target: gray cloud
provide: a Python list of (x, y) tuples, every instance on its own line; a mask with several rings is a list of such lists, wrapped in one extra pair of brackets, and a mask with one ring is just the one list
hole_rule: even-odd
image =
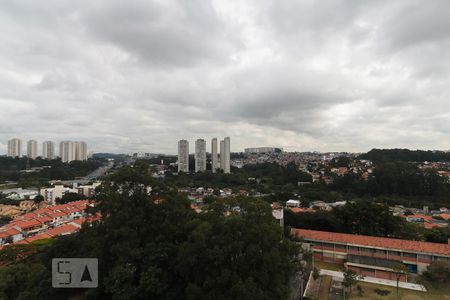
[(206, 61), (216, 61), (226, 63), (230, 54), (237, 46), (238, 40), (234, 38), (231, 32), (227, 32), (226, 24), (220, 19), (211, 3), (197, 0), (188, 2), (180, 1), (141, 1), (134, 1), (132, 6), (129, 2), (113, 1), (98, 1), (85, 17), (86, 29), (96, 37), (119, 47), (137, 56), (140, 62), (157, 66), (168, 67), (172, 66), (177, 67), (189, 66)]
[(175, 152), (177, 140), (231, 136), (233, 150), (238, 151), (248, 146), (265, 145), (281, 146), (289, 150), (334, 150), (363, 151), (375, 147), (450, 148), (449, 116), (450, 76), (450, 7), (447, 1), (346, 1), (342, 0), (298, 1), (281, 0), (199, 1), (56, 1), (6, 0), (0, 6), (0, 153), (6, 153), (6, 140), (13, 137), (42, 140), (85, 139), (93, 151), (132, 152), (136, 151)]

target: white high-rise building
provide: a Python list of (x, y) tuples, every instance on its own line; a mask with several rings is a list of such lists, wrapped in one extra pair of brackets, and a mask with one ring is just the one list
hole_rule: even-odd
[(213, 173), (215, 173), (219, 166), (218, 165), (218, 149), (217, 138), (213, 138), (211, 141), (211, 169)]
[(60, 147), (59, 149), (61, 161), (67, 163), (73, 161), (75, 157), (75, 147), (74, 142), (70, 141), (63, 141), (61, 142), (60, 143)]
[(223, 167), (225, 163), (224, 160), (224, 140), (221, 140), (220, 143), (220, 163), (219, 168), (223, 170)]
[(43, 142), (43, 158), (46, 159), (50, 160), (54, 159), (55, 151), (55, 147), (53, 142), (51, 141), (47, 141)]
[(76, 160), (87, 160), (87, 146), (85, 142), (79, 141), (73, 142), (75, 141), (62, 141), (60, 144), (60, 150), (59, 148), (60, 155), (62, 162), (68, 162), (66, 163)]
[(33, 140), (29, 140), (27, 143), (27, 157), (32, 159), (36, 159), (37, 155), (37, 141)]
[(11, 157), (21, 157), (21, 140), (16, 138), (15, 138), (8, 141), (8, 156)]
[(198, 139), (195, 143), (195, 172), (202, 172), (206, 171), (206, 141), (202, 139)]
[(221, 169), (222, 169), (224, 173), (230, 173), (230, 137), (226, 137), (222, 142), (221, 140), (221, 147), (220, 151), (221, 151), (220, 155), (221, 161)]
[(180, 140), (178, 143), (178, 172), (183, 172), (188, 173), (189, 171), (189, 142), (186, 140)]
[(82, 161), (87, 160), (87, 145), (85, 142), (81, 141), (76, 141), (78, 142), (74, 142), (75, 153), (74, 156), (74, 160), (80, 160)]

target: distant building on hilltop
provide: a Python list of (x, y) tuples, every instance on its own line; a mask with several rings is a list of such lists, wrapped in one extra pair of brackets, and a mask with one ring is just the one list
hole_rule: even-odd
[(254, 148), (245, 148), (244, 152), (247, 154), (256, 154), (273, 153), (278, 153), (282, 152), (282, 148), (270, 147), (258, 147)]

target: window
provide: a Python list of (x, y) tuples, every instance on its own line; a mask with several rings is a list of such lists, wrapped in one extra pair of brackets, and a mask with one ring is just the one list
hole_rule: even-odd
[(373, 253), (373, 249), (360, 247), (359, 250), (361, 252), (369, 253)]
[(415, 258), (418, 256), (416, 254), (412, 253), (403, 253), (403, 257), (411, 258)]
[(432, 258), (432, 256), (430, 255), (419, 254), (418, 257), (420, 259), (427, 260), (431, 260)]
[(353, 246), (349, 246), (348, 249), (351, 251), (356, 251), (357, 252), (358, 251), (358, 247)]
[(400, 252), (396, 251), (388, 251), (388, 255), (391, 256), (400, 256)]
[(449, 258), (437, 256), (435, 256), (435, 260), (440, 261), (449, 261)]
[(374, 270), (372, 269), (366, 268), (362, 268), (362, 271), (367, 272), (374, 272)]
[(386, 251), (384, 250), (379, 249), (375, 249), (375, 253), (380, 254), (386, 254)]
[(338, 249), (346, 249), (346, 246), (345, 245), (335, 244), (335, 248)]

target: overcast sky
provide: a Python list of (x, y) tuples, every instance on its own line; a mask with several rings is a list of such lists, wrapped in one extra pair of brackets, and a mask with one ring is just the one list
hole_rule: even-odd
[(347, 1), (231, 0), (215, 1), (193, 0), (125, 1), (109, 0), (45, 1), (1, 0), (0, 5), (0, 154), (5, 153), (7, 140), (13, 138), (60, 141), (64, 139), (85, 140), (90, 150), (97, 152), (156, 152), (175, 153), (178, 140), (184, 138), (193, 142), (198, 138), (208, 139), (230, 136), (232, 151), (242, 151), (245, 146), (280, 146), (289, 151), (366, 151), (376, 147), (403, 147), (427, 149), (450, 149), (450, 0)]

